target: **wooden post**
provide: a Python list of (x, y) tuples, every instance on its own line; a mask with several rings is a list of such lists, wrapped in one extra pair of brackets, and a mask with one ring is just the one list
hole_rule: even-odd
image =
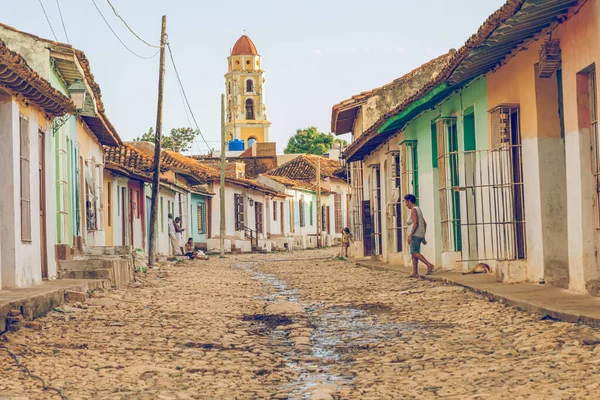
[(317, 202), (317, 248), (322, 248), (322, 223), (321, 200), (321, 183), (320, 162), (321, 156), (318, 156), (317, 163), (316, 173), (317, 187), (317, 194), (316, 192)]
[(225, 234), (226, 230), (225, 227), (226, 223), (225, 216), (225, 175), (226, 153), (225, 117), (225, 110), (224, 106), (225, 102), (225, 96), (223, 93), (221, 96), (221, 151), (220, 174), (220, 256), (222, 259), (225, 255)]
[(158, 92), (157, 118), (156, 123), (155, 149), (154, 158), (154, 167), (152, 185), (151, 207), (149, 233), (149, 244), (148, 267), (154, 266), (156, 254), (157, 240), (158, 201), (160, 180), (160, 169), (161, 147), (162, 130), (163, 108), (164, 81), (165, 71), (165, 56), (166, 34), (166, 16), (162, 16), (159, 75)]

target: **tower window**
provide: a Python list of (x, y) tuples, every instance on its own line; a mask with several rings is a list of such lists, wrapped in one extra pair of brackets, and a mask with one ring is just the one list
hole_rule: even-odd
[(246, 118), (247, 120), (251, 120), (254, 119), (254, 107), (252, 99), (247, 99), (245, 103), (246, 111)]
[(231, 94), (231, 82), (228, 82), (228, 94)]
[(246, 82), (246, 92), (248, 93), (252, 93), (254, 91), (253, 84), (253, 80), (249, 79)]

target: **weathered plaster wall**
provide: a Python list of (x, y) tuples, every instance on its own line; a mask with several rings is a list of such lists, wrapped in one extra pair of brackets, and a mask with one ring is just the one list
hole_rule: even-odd
[(32, 35), (19, 32), (0, 26), (0, 40), (5, 42), (9, 49), (18, 53), (26, 60), (29, 66), (45, 79), (49, 81), (49, 58), (50, 52), (48, 48), (49, 43), (43, 40), (40, 40)]
[(395, 80), (379, 89), (375, 89), (376, 93), (369, 97), (365, 105), (362, 106), (362, 125), (366, 131), (382, 116), (395, 108), (417, 91), (438, 74), (448, 59), (448, 55), (443, 55), (431, 61), (406, 75)]
[[(22, 287), (41, 282), (42, 278), (40, 215), (40, 186), (38, 169), (39, 161), (38, 131), (48, 132), (49, 122), (37, 109), (20, 105), (7, 95), (3, 95), (0, 99), (0, 136), (4, 144), (0, 148), (0, 166), (3, 172), (0, 176), (0, 184), (5, 189), (4, 196), (0, 197), (0, 258), (0, 279), (2, 287), (9, 288)], [(20, 138), (19, 120), (22, 113), (29, 121), (30, 158), (30, 174), (29, 178), (30, 192), (31, 228), (31, 241), (21, 241)], [(48, 231), (47, 236), (46, 249), (48, 260), (48, 278), (56, 278), (56, 270), (52, 234)], [(49, 149), (49, 135), (44, 133), (45, 147)], [(47, 204), (53, 199), (46, 199)]]
[(561, 39), (563, 82), (565, 117), (565, 139), (567, 165), (566, 169), (568, 201), (568, 236), (570, 288), (580, 292), (586, 292), (586, 282), (598, 279), (600, 275), (596, 256), (597, 244), (595, 238), (594, 218), (595, 184), (591, 170), (590, 135), (589, 124), (580, 120), (578, 109), (583, 96), (577, 83), (577, 74), (593, 64), (600, 66), (599, 35), (598, 22), (600, 18), (600, 12), (597, 1), (588, 1), (578, 13), (560, 25), (553, 35)]

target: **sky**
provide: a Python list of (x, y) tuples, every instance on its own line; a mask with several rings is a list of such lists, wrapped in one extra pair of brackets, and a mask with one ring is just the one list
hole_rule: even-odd
[[(224, 75), (227, 70), (227, 58), (233, 45), (244, 32), (253, 40), (261, 57), (266, 78), (265, 97), (268, 119), (272, 122), (270, 136), (281, 153), (297, 129), (315, 126), (322, 132), (331, 132), (331, 106), (361, 92), (386, 84), (452, 48), (458, 49), (474, 33), (487, 17), (503, 4), (505, 0), (317, 0), (291, 1), (259, 0), (252, 1), (138, 0), (110, 0), (120, 15), (141, 38), (152, 44), (159, 44), (162, 14), (167, 16), (167, 31), (175, 62), (194, 115), (207, 144), (200, 138), (192, 151), (206, 153), (208, 147), (218, 149), (220, 137), (220, 96), (225, 91)], [(134, 52), (147, 58), (157, 52), (134, 37), (115, 15), (106, 0), (0, 0), (2, 12), (0, 22), (44, 38), (55, 39), (42, 9), (42, 2), (58, 41), (67, 42), (65, 30), (72, 45), (86, 53), (96, 80), (101, 88), (107, 115), (124, 141), (138, 137), (156, 123), (159, 57), (140, 59), (129, 52), (114, 36), (94, 6), (94, 1), (118, 36)], [(163, 131), (190, 126), (168, 55), (165, 86)], [(64, 24), (63, 28), (57, 3), (61, 8)]]

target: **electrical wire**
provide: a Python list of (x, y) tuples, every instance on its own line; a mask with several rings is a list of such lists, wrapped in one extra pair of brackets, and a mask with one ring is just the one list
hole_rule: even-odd
[(199, 134), (203, 141), (206, 145), (210, 152), (211, 149), (206, 140), (200, 129), (191, 107), (184, 88), (177, 68), (174, 60), (173, 53), (170, 46), (170, 43), (167, 39), (167, 47), (169, 51), (170, 58), (175, 72), (178, 83), (180, 87), (191, 116), (194, 122)]
[(59, 0), (56, 0), (57, 5), (61, 21), (64, 33), (68, 44), (70, 44), (70, 41), (67, 32), (63, 17), (60, 5)]
[(49, 26), (56, 41), (58, 42), (58, 39), (56, 34), (53, 28), (47, 13), (42, 2), (42, 0), (39, 0), (39, 3), (42, 9)]
[[(178, 87), (184, 110), (186, 115), (186, 118), (188, 122), (188, 126), (192, 129), (192, 124), (190, 118), (187, 105), (186, 104), (182, 89), (182, 88), (178, 83)], [(199, 152), (201, 153), (202, 151), (199, 145), (197, 140), (194, 140), (194, 143)]]
[(117, 11), (113, 5), (110, 0), (106, 0), (112, 9), (114, 13), (123, 23), (134, 36), (139, 40), (145, 44), (150, 47), (159, 49), (161, 47), (158, 45), (153, 45), (149, 43), (143, 39), (135, 32), (133, 30), (127, 23), (120, 15)]
[(95, 1), (96, 0), (91, 0), (95, 7), (98, 12), (106, 24), (113, 34), (117, 39), (130, 53), (139, 58), (144, 59), (151, 59), (158, 55), (160, 50), (158, 51), (153, 55), (148, 57), (142, 56), (136, 53), (127, 46), (121, 39), (113, 29), (100, 10), (98, 6)]

